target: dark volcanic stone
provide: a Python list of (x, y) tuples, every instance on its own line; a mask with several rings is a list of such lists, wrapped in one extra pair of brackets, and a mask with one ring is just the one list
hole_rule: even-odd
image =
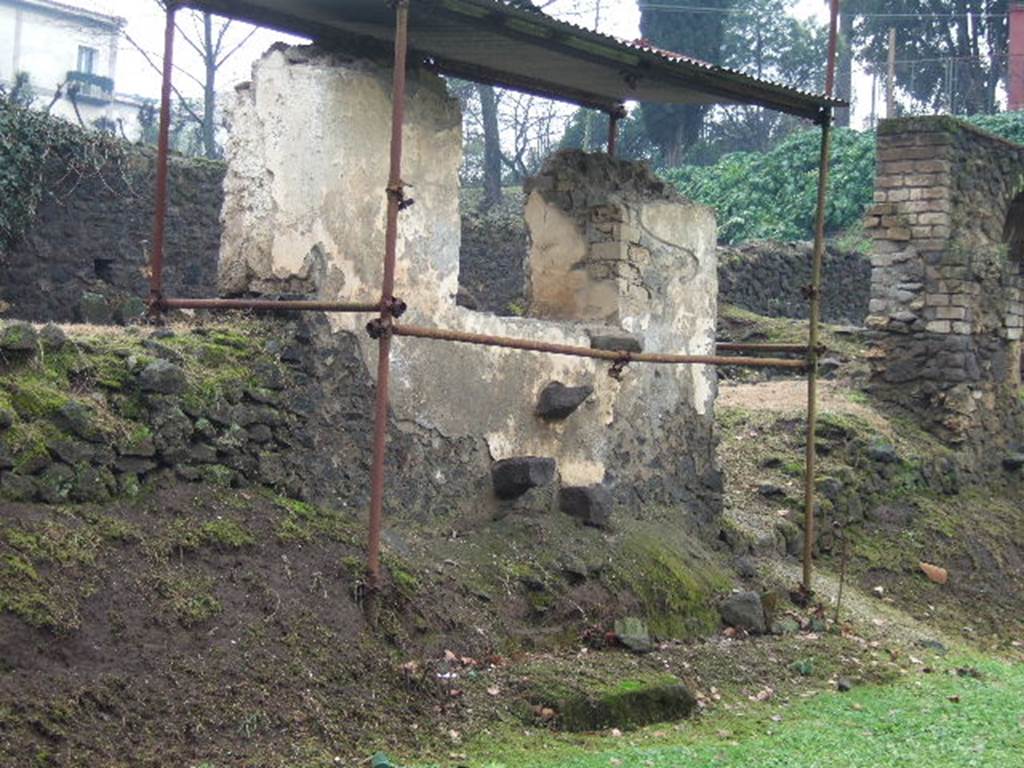
[(518, 498), (532, 488), (547, 485), (554, 480), (556, 465), (554, 459), (537, 457), (520, 457), (498, 461), (492, 467), (492, 481), (495, 494), (502, 499)]
[(29, 502), (35, 497), (37, 489), (35, 478), (9, 473), (3, 473), (0, 477), (0, 496), (14, 502)]
[(1024, 453), (1013, 453), (1003, 459), (1003, 465), (1006, 470), (1011, 471), (1017, 471), (1024, 468)]
[(37, 339), (37, 333), (31, 324), (23, 322), (13, 322), (0, 330), (0, 350), (8, 352), (31, 352), (35, 350)]
[(758, 488), (759, 494), (767, 498), (773, 498), (784, 497), (786, 493), (785, 489), (780, 486), (770, 483), (762, 483)]
[(64, 430), (86, 441), (95, 442), (102, 439), (102, 434), (97, 424), (96, 418), (90, 409), (75, 401), (69, 401), (61, 407), (54, 417), (54, 421)]
[(40, 339), (45, 347), (52, 350), (61, 350), (67, 342), (67, 336), (61, 328), (53, 323), (47, 323), (40, 333)]
[(607, 351), (613, 351), (632, 352), (639, 353), (643, 351), (643, 346), (640, 340), (628, 334), (591, 334), (590, 339), (592, 349)]
[(538, 403), (536, 413), (542, 419), (551, 421), (565, 419), (577, 410), (594, 392), (593, 387), (589, 386), (568, 387), (560, 382), (552, 382), (541, 391)]
[(867, 450), (868, 456), (874, 461), (885, 464), (893, 464), (901, 461), (894, 447), (890, 445), (882, 443), (877, 443), (870, 446)]
[(187, 383), (184, 372), (181, 368), (165, 360), (159, 359), (146, 366), (139, 376), (139, 383), (143, 391), (154, 393), (171, 395), (181, 393), (185, 388)]
[(760, 595), (755, 592), (740, 592), (726, 598), (719, 606), (719, 611), (724, 623), (729, 626), (744, 629), (755, 634), (762, 634), (767, 630), (764, 611)]
[(559, 505), (563, 512), (577, 518), (587, 525), (604, 529), (608, 526), (613, 508), (613, 500), (609, 491), (601, 485), (586, 487), (571, 487), (561, 489), (559, 496)]

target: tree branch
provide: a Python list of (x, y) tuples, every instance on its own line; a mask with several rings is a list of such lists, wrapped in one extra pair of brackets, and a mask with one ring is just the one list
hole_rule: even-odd
[[(145, 50), (128, 34), (124, 33), (125, 38), (143, 57), (146, 62), (158, 73), (162, 75), (162, 70)], [(191, 107), (185, 98), (172, 82), (171, 87), (184, 109), (194, 121), (203, 126), (203, 120)]]

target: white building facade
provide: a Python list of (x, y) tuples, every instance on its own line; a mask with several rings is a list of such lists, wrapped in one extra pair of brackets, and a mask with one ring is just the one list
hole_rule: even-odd
[(0, 0), (0, 83), (10, 90), (20, 73), (27, 75), (35, 98), (33, 107), (90, 127), (107, 127), (132, 140), (137, 139), (141, 132), (138, 116), (141, 100), (117, 94), (116, 83), (118, 48), (125, 20), (52, 0)]

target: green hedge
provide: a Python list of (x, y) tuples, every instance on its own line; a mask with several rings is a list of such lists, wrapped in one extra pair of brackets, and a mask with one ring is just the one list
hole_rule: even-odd
[[(10, 98), (0, 95), (0, 218), (0, 247), (10, 246), (19, 239), (31, 225), (44, 194), (59, 194), (74, 187), (82, 177), (100, 173), (113, 163), (115, 168), (125, 157), (125, 144), (105, 134), (80, 128), (68, 122), (19, 105)], [(47, 182), (47, 168), (55, 168), (55, 175)]]
[[(687, 166), (668, 170), (664, 175), (687, 197), (715, 208), (718, 214), (720, 239), (730, 243), (761, 239), (808, 239), (813, 235), (821, 131), (812, 129), (792, 135), (768, 153), (732, 153), (710, 167)], [(832, 173), (827, 214), (827, 229), (832, 234), (857, 227), (873, 198), (875, 167), (875, 133), (838, 129), (834, 133)], [(1024, 112), (972, 118), (971, 122), (987, 131), (1024, 144)]]

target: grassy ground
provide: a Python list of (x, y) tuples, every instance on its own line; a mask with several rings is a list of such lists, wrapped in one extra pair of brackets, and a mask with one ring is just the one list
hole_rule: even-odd
[(612, 766), (711, 768), (893, 768), (928, 766), (992, 768), (1021, 765), (1024, 757), (1024, 663), (963, 658), (945, 662), (928, 672), (922, 666), (897, 683), (880, 687), (859, 687), (848, 693), (823, 693), (806, 700), (756, 703), (712, 714), (691, 725), (657, 726), (625, 736), (558, 737), (525, 735), (497, 747), (484, 744), (468, 763), (491, 768), (604, 768)]

